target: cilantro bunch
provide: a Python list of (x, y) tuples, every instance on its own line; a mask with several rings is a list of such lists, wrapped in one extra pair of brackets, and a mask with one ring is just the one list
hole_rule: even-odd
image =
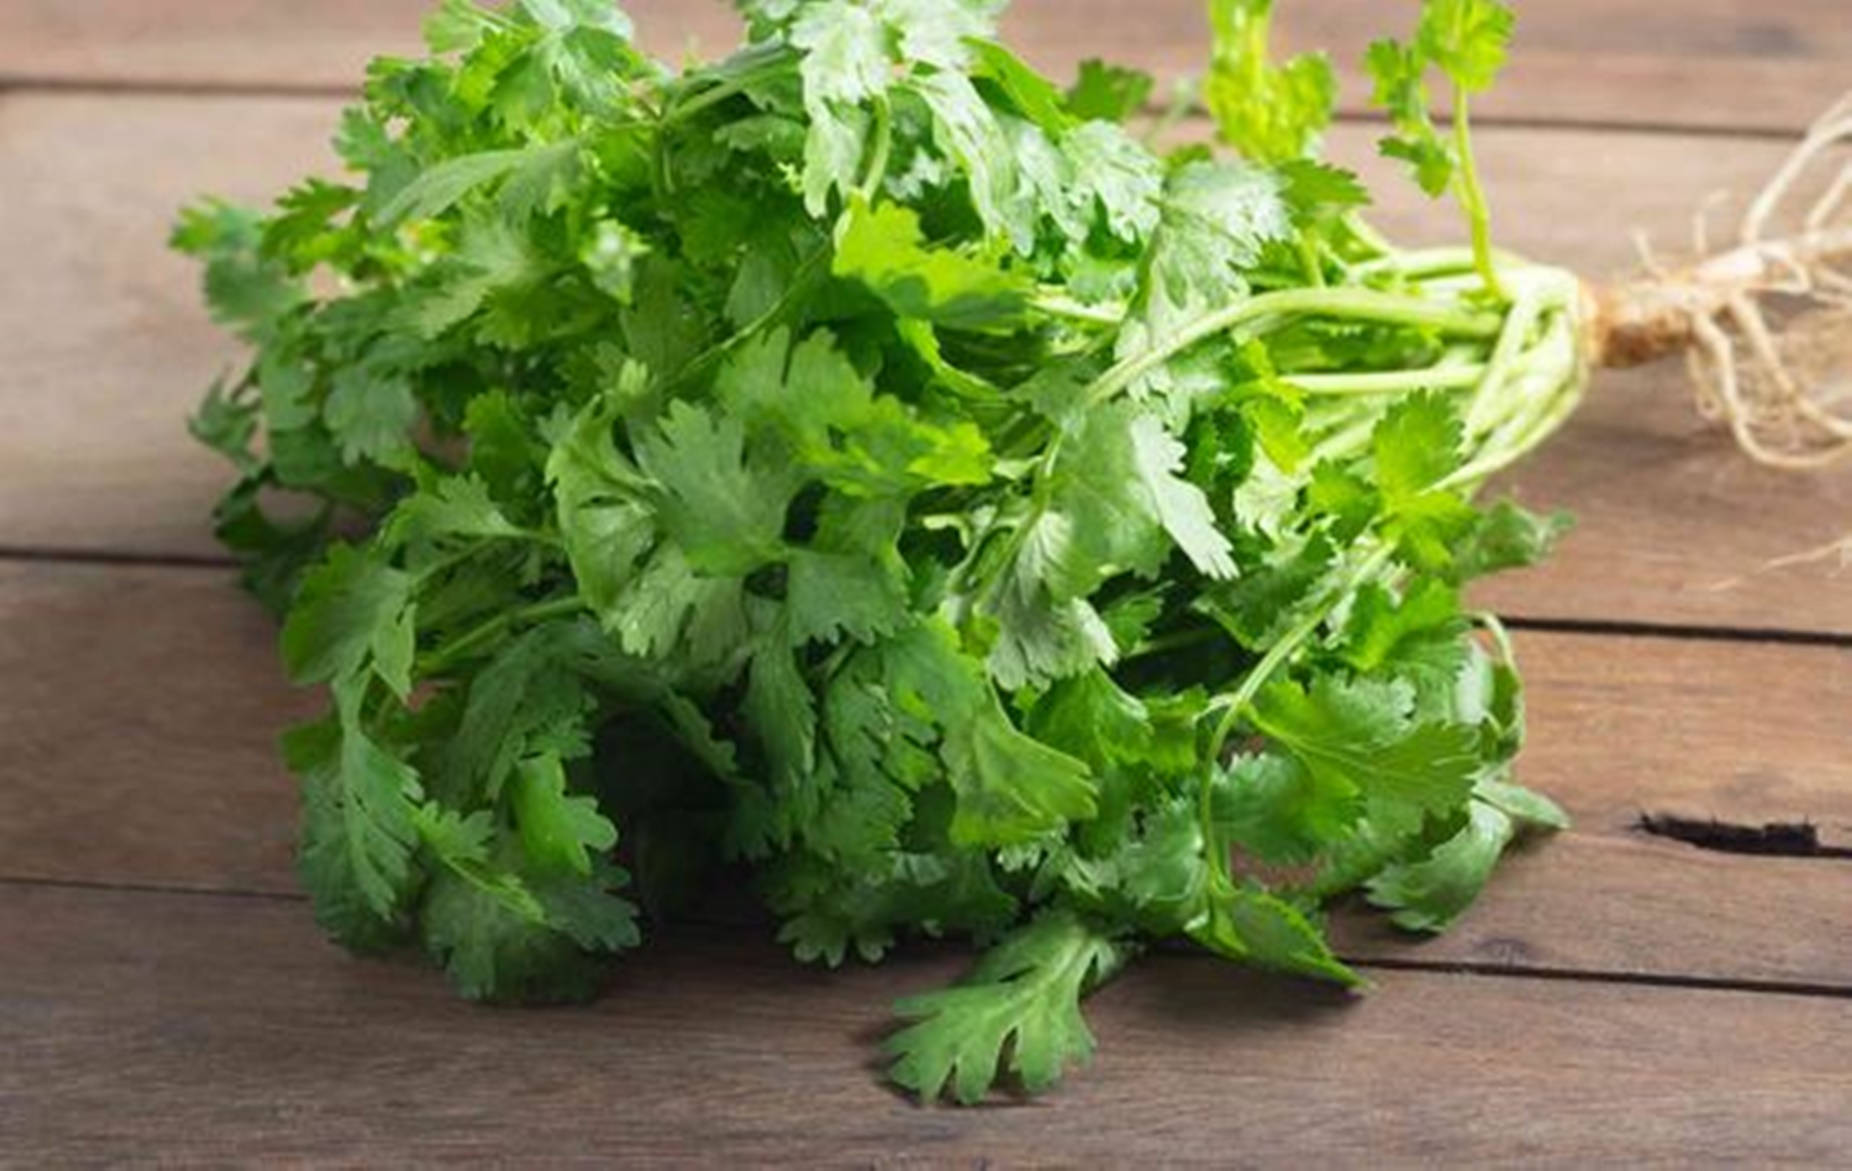
[[(1312, 157), (1333, 89), (1321, 67), (1264, 62), (1266, 3), (1215, 4), (1223, 37), (1209, 94), (1239, 160), (1196, 146), (1160, 154), (1126, 129), (1150, 82), (1099, 64), (1060, 89), (994, 40), (992, 0), (745, 0), (750, 41), (728, 59), (670, 71), (633, 47), (630, 23), (604, 0), (522, 0), (503, 11), (447, 0), (428, 23), (429, 59), (376, 61), (335, 142), (350, 178), (306, 180), (265, 215), (208, 202), (186, 213), (174, 240), (204, 262), (211, 309), (255, 347), (249, 370), (212, 390), (193, 425), (239, 472), (216, 517), (255, 594), (284, 614), (281, 653), (293, 679), (327, 689), (330, 711), (283, 742), (302, 789), (301, 871), (324, 929), (357, 950), (417, 946), (469, 997), (532, 1000), (592, 993), (603, 957), (639, 944), (642, 920), (686, 908), (713, 867), (742, 861), (800, 960), (877, 959), (904, 934), (968, 936), (989, 948), (966, 982), (901, 1003), (892, 1076), (924, 1096), (978, 1100), (1002, 1076), (1038, 1090), (1092, 1047), (1078, 1002), (1149, 941), (1184, 938), (1226, 958), (1353, 986), (1319, 926), (1324, 904), (1357, 890), (1407, 928), (1438, 931), (1463, 911), (1514, 834), (1562, 816), (1508, 777), (1523, 734), (1520, 684), (1497, 622), (1461, 609), (1464, 581), (1541, 555), (1559, 522), (1470, 502), (1479, 483), (1537, 443), (1572, 407), (1580, 385), (1573, 279), (1482, 251), (1397, 252), (1356, 217), (1367, 198), (1353, 176)], [(1405, 52), (1392, 78), (1413, 111), (1420, 62), (1456, 63), (1433, 46)]]

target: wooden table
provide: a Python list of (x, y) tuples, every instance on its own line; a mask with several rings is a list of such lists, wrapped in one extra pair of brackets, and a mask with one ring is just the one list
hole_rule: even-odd
[[(1583, 525), (1552, 565), (1482, 592), (1515, 621), (1535, 711), (1524, 776), (1575, 815), (1575, 830), (1516, 857), (1456, 933), (1420, 944), (1362, 917), (1340, 919), (1341, 948), (1376, 984), (1355, 1002), (1178, 954), (1147, 961), (1091, 1004), (1102, 1054), (1055, 1095), (1019, 1108), (921, 1109), (886, 1091), (869, 1065), (889, 997), (954, 975), (957, 952), (912, 949), (882, 969), (799, 969), (757, 930), (684, 929), (623, 964), (609, 998), (582, 1011), (498, 1012), (456, 1002), (432, 972), (347, 957), (319, 939), (291, 872), (294, 795), (272, 747), (277, 730), (315, 705), (280, 680), (268, 621), (236, 591), (204, 520), (225, 471), (185, 439), (181, 417), (233, 352), (198, 311), (192, 270), (161, 247), (174, 208), (197, 191), (256, 199), (329, 157), (323, 143), (366, 54), (411, 47), (423, 0), (6, 0), (0, 7), (0, 896), (0, 1163), (25, 1167), (122, 1161), (407, 1163), (460, 1157), (508, 1162), (1286, 1164), (1852, 1160), (1852, 871), (1842, 857), (1742, 857), (1641, 834), (1640, 813), (1816, 823), (1829, 853), (1852, 837), (1852, 589), (1828, 562), (1757, 574), (1758, 565), (1852, 529), (1852, 472), (1793, 478), (1751, 468), (1693, 415), (1676, 368), (1599, 379), (1586, 412), (1505, 486), (1532, 505), (1572, 507)], [(1852, 79), (1852, 27), (1839, 0), (1520, 0), (1524, 37), (1509, 83), (1487, 102), (1483, 149), (1506, 242), (1599, 276), (1630, 266), (1630, 227), (1680, 247), (1695, 204), (1715, 188), (1749, 193), (1809, 115)], [(1022, 0), (1011, 33), (1038, 63), (1061, 70), (1100, 51), (1175, 75), (1203, 53), (1195, 0)], [(1380, 167), (1353, 99), (1331, 149), (1380, 185), (1383, 226), (1414, 240), (1454, 234), (1454, 222)], [(1290, 39), (1355, 53), (1402, 13), (1372, 0), (1287, 0)], [(632, 5), (658, 50), (726, 43), (730, 18), (719, 3), (652, 0)]]

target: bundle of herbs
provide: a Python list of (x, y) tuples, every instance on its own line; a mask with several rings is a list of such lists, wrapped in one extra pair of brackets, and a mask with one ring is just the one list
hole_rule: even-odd
[[(1461, 608), (1464, 582), (1541, 556), (1562, 524), (1474, 494), (1572, 413), (1603, 339), (1664, 341), (1663, 321), (1603, 333), (1579, 279), (1493, 251), (1469, 138), (1467, 102), (1500, 68), (1512, 20), (1493, 0), (1425, 0), (1413, 40), (1378, 44), (1368, 59), (1401, 156), (1429, 192), (1458, 194), (1471, 245), (1404, 252), (1367, 227), (1356, 177), (1316, 157), (1336, 87), (1322, 58), (1268, 59), (1268, 0), (1217, 0), (1206, 98), (1228, 147), (1155, 150), (1126, 128), (1150, 93), (1148, 78), (1096, 63), (1060, 89), (994, 39), (995, 0), (744, 0), (749, 42), (728, 59), (671, 71), (636, 50), (629, 21), (605, 0), (521, 0), (502, 11), (449, 0), (428, 21), (429, 60), (376, 60), (335, 141), (351, 180), (307, 179), (264, 215), (209, 202), (186, 213), (174, 240), (204, 262), (210, 307), (256, 349), (247, 372), (212, 389), (193, 428), (239, 470), (216, 518), (257, 596), (285, 615), (280, 648), (292, 678), (328, 689), (330, 713), (284, 738), (302, 792), (301, 871), (325, 930), (354, 949), (418, 946), (470, 997), (531, 1001), (593, 993), (605, 956), (639, 944), (641, 918), (686, 904), (711, 867), (744, 862), (799, 960), (875, 960), (907, 934), (967, 936), (988, 949), (966, 982), (901, 1003), (892, 1076), (926, 1098), (981, 1099), (1000, 1078), (1039, 1090), (1092, 1048), (1079, 1002), (1150, 941), (1185, 939), (1227, 959), (1354, 986), (1323, 934), (1320, 909), (1354, 891), (1412, 930), (1442, 930), (1469, 905), (1513, 836), (1563, 818), (1510, 776), (1524, 734), (1520, 682), (1498, 622)], [(1448, 132), (1427, 111), (1434, 78), (1454, 91)]]

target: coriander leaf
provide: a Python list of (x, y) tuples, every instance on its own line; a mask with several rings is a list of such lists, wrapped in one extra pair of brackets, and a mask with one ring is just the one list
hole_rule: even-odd
[(1510, 9), (1496, 0), (1424, 0), (1417, 37), (1418, 48), (1464, 90), (1477, 93), (1489, 88), (1503, 64), (1516, 19)]
[(1462, 429), (1458, 415), (1450, 400), (1441, 394), (1425, 393), (1405, 398), (1392, 407), (1373, 431), (1372, 440), (1377, 483), (1390, 509), (1401, 508), (1421, 497), (1458, 466)]
[(1216, 527), (1215, 517), (1201, 489), (1178, 476), (1186, 453), (1183, 445), (1167, 433), (1157, 417), (1145, 414), (1132, 423), (1131, 436), (1138, 476), (1151, 500), (1153, 511), (1170, 536), (1201, 573), (1211, 577), (1226, 578), (1236, 575), (1229, 542)]
[(843, 635), (868, 644), (900, 627), (907, 619), (905, 592), (886, 567), (868, 556), (793, 550), (788, 563), (787, 599), (792, 638), (798, 642), (833, 641)]
[(1401, 159), (1411, 165), (1420, 188), (1430, 196), (1442, 195), (1453, 180), (1458, 162), (1451, 146), (1434, 126), (1429, 110), (1427, 86), (1423, 78), (1427, 63), (1420, 49), (1392, 40), (1372, 42), (1366, 55), (1366, 66), (1374, 84), (1372, 101), (1387, 112), (1396, 134), (1382, 138), (1380, 146), (1383, 156)]
[(368, 735), (359, 722), (363, 687), (349, 679), (336, 686), (337, 713), (327, 719), (292, 730), (283, 741), (284, 758), (302, 783), (303, 811), (299, 864), (304, 883), (315, 902), (318, 922), (337, 939), (358, 945), (370, 943), (402, 914), (419, 878), (412, 856), (417, 836), (413, 810), (421, 793), (416, 772)]
[(920, 319), (957, 329), (980, 329), (1004, 326), (1019, 320), (1027, 305), (1028, 283), (982, 259), (952, 251), (926, 247), (916, 213), (895, 203), (869, 205), (859, 197), (853, 198), (837, 229), (833, 273), (862, 283), (900, 316)]
[(885, 32), (879, 17), (867, 7), (835, 0), (805, 5), (790, 32), (790, 43), (806, 52), (800, 67), (806, 103), (838, 103), (854, 107), (886, 91), (891, 72)]
[(1476, 899), (1514, 832), (1512, 819), (1488, 803), (1472, 801), (1468, 807), (1466, 824), (1456, 835), (1435, 847), (1425, 859), (1389, 867), (1367, 883), (1369, 901), (1375, 906), (1392, 911), (1391, 920), (1407, 930), (1438, 932), (1445, 929)]
[(410, 432), (418, 416), (418, 404), (408, 383), (401, 378), (381, 375), (362, 367), (338, 373), (323, 409), (323, 419), (340, 447), (343, 458), (350, 465), (364, 460), (385, 463), (399, 463), (411, 449)]
[(1213, 952), (1254, 965), (1286, 973), (1330, 981), (1345, 987), (1359, 987), (1364, 980), (1334, 956), (1321, 932), (1297, 909), (1278, 897), (1263, 892), (1231, 889), (1220, 894), (1211, 893), (1207, 917), (1189, 931), (1192, 938)]
[(918, 623), (882, 645), (888, 688), (902, 710), (941, 728), (940, 755), (957, 801), (950, 827), (951, 840), (960, 845), (1006, 845), (1024, 843), (1095, 814), (1094, 785), (1085, 764), (1016, 730), (979, 664), (959, 651), (950, 630), (937, 623)]
[(1444, 813), (1466, 799), (1479, 766), (1477, 731), (1469, 725), (1436, 722), (1413, 726), (1409, 719), (1414, 694), (1407, 686), (1364, 680), (1345, 682), (1322, 674), (1308, 691), (1293, 681), (1279, 681), (1262, 690), (1251, 711), (1254, 726), (1304, 766), (1314, 783), (1334, 794), (1361, 794), (1369, 804), (1372, 817), (1386, 824), (1416, 828), (1425, 816)]
[(1154, 158), (1121, 129), (1109, 122), (1095, 121), (1078, 126), (1060, 138), (1059, 147), (1072, 177), (1067, 186), (1066, 198), (1082, 225), (1088, 227), (1102, 214), (1107, 231), (1122, 241), (1133, 244), (1146, 239), (1159, 223), (1164, 177)]
[(1316, 148), (1321, 134), (1331, 121), (1336, 95), (1336, 77), (1328, 60), (1321, 54), (1302, 55), (1278, 66), (1271, 62), (1269, 44), (1272, 0), (1210, 0), (1210, 18), (1214, 35), (1214, 55), (1203, 93), (1223, 140), (1257, 163), (1276, 164), (1300, 158)]
[(382, 528), (382, 540), (389, 546), (429, 543), (448, 538), (494, 539), (520, 536), (522, 532), (510, 522), (490, 496), (487, 486), (477, 476), (446, 477), (429, 490), (417, 492), (401, 501)]
[(539, 872), (568, 872), (583, 876), (591, 874), (591, 852), (609, 851), (617, 842), (617, 828), (599, 812), (597, 802), (589, 796), (568, 796), (565, 771), (558, 753), (545, 752), (520, 761), (516, 766), (513, 807), (526, 855)]
[[(992, 40), (980, 39), (982, 34), (967, 32), (960, 35), (959, 51), (971, 54), (973, 75), (994, 81), (1021, 114), (1050, 135), (1058, 134), (1067, 128), (1072, 120), (1067, 111), (1063, 94), (1053, 83), (1027, 65), (1006, 47)], [(924, 59), (924, 55), (909, 51), (903, 42), (903, 52), (917, 59)], [(916, 4), (931, 0), (914, 0)]]
[(1361, 793), (1353, 780), (1338, 771), (1309, 769), (1295, 757), (1274, 752), (1238, 757), (1233, 766), (1218, 774), (1212, 807), (1218, 830), (1236, 845), (1268, 863), (1299, 863), (1315, 859), (1324, 848), (1344, 837), (1362, 814)]
[(1516, 784), (1483, 778), (1475, 785), (1474, 794), (1476, 798), (1497, 809), (1512, 819), (1519, 829), (1561, 830), (1569, 827), (1570, 819), (1557, 803), (1542, 794)]
[(786, 470), (768, 467), (746, 457), (743, 428), (737, 420), (712, 416), (706, 409), (678, 401), (672, 404), (657, 433), (644, 435), (637, 452), (640, 465), (662, 488), (657, 504), (662, 522), (696, 571), (718, 574), (743, 574), (779, 557), (786, 510), (795, 485)]
[(412, 579), (373, 553), (347, 545), (335, 545), (322, 563), (304, 577), (297, 600), (283, 628), (279, 646), (292, 680), (300, 684), (327, 683), (354, 678), (368, 666), (402, 698), (410, 691), (410, 668), (414, 639)]
[(1069, 1065), (1087, 1060), (1095, 1044), (1078, 1007), (1081, 996), (1116, 973), (1128, 950), (1076, 914), (1060, 910), (1048, 912), (992, 948), (963, 985), (901, 1000), (895, 1012), (912, 1023), (888, 1040), (885, 1049), (895, 1059), (890, 1076), (925, 1100), (935, 1100), (948, 1089), (962, 1103), (981, 1101), (999, 1076), (1008, 1073), (1032, 1091), (1051, 1085)]
[(1146, 104), (1155, 86), (1155, 80), (1148, 73), (1107, 63), (1098, 59), (1088, 59), (1080, 65), (1078, 79), (1066, 94), (1067, 107), (1072, 116), (1084, 122), (1099, 120), (1114, 123), (1122, 123)]
[(1573, 528), (1574, 520), (1569, 514), (1560, 512), (1548, 515), (1533, 514), (1509, 501), (1500, 501), (1482, 514), (1453, 556), (1453, 576), (1460, 581), (1512, 569), (1527, 568), (1545, 559), (1560, 539)]

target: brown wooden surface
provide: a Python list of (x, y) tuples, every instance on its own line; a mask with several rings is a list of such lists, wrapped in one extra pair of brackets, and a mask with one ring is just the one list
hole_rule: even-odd
[[(1103, 1051), (1092, 1068), (1034, 1106), (922, 1110), (885, 1091), (871, 1062), (890, 998), (949, 979), (967, 953), (913, 946), (883, 968), (799, 969), (752, 923), (672, 933), (613, 970), (611, 995), (587, 1010), (503, 1013), (461, 1005), (421, 968), (349, 959), (319, 940), (290, 873), (295, 800), (274, 753), (275, 732), (317, 705), (280, 679), (270, 624), (221, 568), (151, 563), (215, 558), (203, 517), (224, 473), (188, 444), (178, 419), (234, 352), (201, 317), (189, 267), (160, 244), (173, 209), (203, 189), (256, 200), (324, 160), (335, 100), (256, 92), (345, 89), (368, 53), (409, 46), (424, 0), (3, 0), (0, 10), (0, 618), (0, 1165), (550, 1163), (669, 1165), (1410, 1165), (1844, 1162), (1852, 1134), (1852, 861), (1727, 855), (1638, 833), (1639, 813), (1815, 823), (1829, 846), (1852, 846), (1852, 591), (1827, 563), (1755, 575), (1757, 566), (1852, 528), (1852, 474), (1783, 477), (1750, 468), (1692, 417), (1675, 369), (1599, 377), (1578, 420), (1504, 485), (1532, 505), (1573, 507), (1583, 526), (1553, 564), (1487, 587), (1480, 600), (1532, 621), (1518, 636), (1533, 706), (1523, 777), (1569, 807), (1576, 829), (1519, 852), (1452, 935), (1416, 943), (1352, 909), (1335, 919), (1340, 949), (1369, 967), (1377, 987), (1356, 1000), (1176, 955), (1152, 957), (1090, 1003)], [(1841, 0), (1519, 0), (1523, 37), (1509, 84), (1487, 103), (1483, 152), (1506, 242), (1598, 277), (1628, 270), (1633, 226), (1675, 249), (1709, 190), (1750, 191), (1785, 149), (1762, 132), (1796, 127), (1852, 79), (1852, 29)], [(1010, 29), (1032, 59), (1058, 69), (1100, 52), (1176, 75), (1201, 59), (1198, 0), (1021, 0)], [(1368, 36), (1406, 22), (1410, 6), (1367, 0), (1282, 0), (1289, 39), (1354, 57)], [(1455, 239), (1458, 225), (1372, 159), (1373, 126), (1338, 128), (1332, 148), (1378, 185), (1382, 226), (1411, 239)], [(657, 51), (722, 42), (729, 19), (716, 1), (635, 0)]]
[[(1786, 131), (1803, 126), (1835, 93), (1851, 84), (1852, 25), (1840, 0), (1517, 0), (1520, 51), (1505, 80), (1479, 106), (1485, 116), (1547, 121)], [(418, 51), (420, 22), (433, 0), (10, 0), (0, 7), (0, 81), (196, 87), (354, 88), (370, 55)], [(1147, 68), (1168, 79), (1199, 72), (1205, 62), (1203, 0), (1018, 0), (1004, 26), (1032, 62), (1065, 77), (1079, 61), (1097, 55)], [(1407, 36), (1413, 20), (1413, 0), (1287, 0), (1279, 5), (1282, 40), (1286, 46), (1326, 49), (1343, 69), (1345, 110), (1364, 109), (1368, 89), (1358, 67), (1368, 42), (1384, 35)], [(644, 42), (655, 52), (674, 59), (693, 46), (712, 54), (736, 43), (737, 23), (723, 0), (628, 0)]]
[(209, 897), (0, 888), (0, 935), (15, 946), (0, 973), (0, 1101), (8, 1105), (7, 1158), (23, 1166), (120, 1160), (127, 1151), (188, 1165), (296, 1162), (387, 1165), (444, 1160), (644, 1166), (1313, 1166), (1639, 1165), (1646, 1162), (1839, 1165), (1852, 1141), (1852, 1015), (1842, 999), (1379, 971), (1373, 992), (1356, 998), (1245, 974), (1193, 957), (1152, 957), (1090, 1002), (1100, 1052), (1091, 1068), (1043, 1101), (963, 1111), (919, 1108), (883, 1089), (869, 1066), (890, 997), (955, 976), (956, 954), (911, 952), (884, 969), (798, 970), (777, 949), (687, 932), (616, 970), (610, 996), (590, 1009), (509, 1013), (457, 1003), (424, 972), (344, 957), (319, 941), (297, 906)]
[[(307, 168), (330, 166), (323, 143), (339, 109), (333, 100), (62, 95), (0, 96), (0, 182), (10, 212), (0, 219), (0, 251), (25, 278), (0, 283), (0, 456), (11, 490), (0, 494), (0, 547), (198, 556), (216, 554), (205, 518), (226, 477), (219, 461), (191, 441), (178, 423), (216, 373), (232, 368), (239, 350), (203, 317), (192, 264), (164, 249), (165, 230), (177, 208), (203, 191), (252, 200), (277, 191)], [(1852, 509), (1852, 480), (1838, 474), (1799, 476), (1756, 469), (1694, 414), (1681, 368), (1672, 362), (1649, 370), (1601, 377), (1568, 436), (1499, 485), (1535, 507), (1571, 509), (1581, 526), (1562, 556), (1526, 579), (1490, 584), (1481, 600), (1519, 616), (1852, 632), (1852, 590), (1838, 589), (1830, 562), (1757, 574), (1766, 562), (1835, 539)], [(1645, 230), (1669, 250), (1686, 245), (1694, 206), (1715, 189), (1747, 193), (1776, 165), (1786, 145), (1734, 139), (1493, 127), (1481, 137), (1503, 236), (1513, 247), (1597, 277), (1626, 274), (1634, 263), (1629, 228)], [(1364, 169), (1378, 193), (1382, 226), (1414, 242), (1458, 239), (1457, 217), (1374, 158), (1372, 128), (1346, 127), (1333, 137), (1333, 154)]]

